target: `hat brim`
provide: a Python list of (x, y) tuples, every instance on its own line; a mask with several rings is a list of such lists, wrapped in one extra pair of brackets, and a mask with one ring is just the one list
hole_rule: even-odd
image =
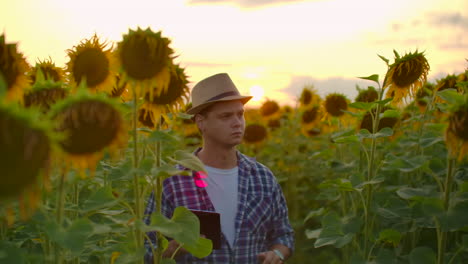
[(191, 108), (186, 111), (187, 114), (195, 115), (207, 107), (215, 103), (220, 102), (230, 101), (239, 100), (244, 104), (245, 104), (254, 96), (243, 96), (236, 95), (232, 96), (228, 96), (221, 99), (216, 100), (207, 102)]

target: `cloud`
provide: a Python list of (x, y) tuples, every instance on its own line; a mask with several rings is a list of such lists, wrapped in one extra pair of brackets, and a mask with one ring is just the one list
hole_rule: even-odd
[(361, 88), (366, 88), (369, 86), (376, 86), (376, 84), (370, 81), (364, 80), (357, 78), (349, 78), (335, 77), (324, 79), (319, 79), (309, 76), (293, 76), (288, 86), (280, 90), (281, 91), (292, 96), (296, 95), (296, 100), (300, 95), (305, 85), (312, 85), (317, 91), (320, 96), (324, 98), (331, 93), (340, 93), (345, 95), (349, 99), (353, 101), (358, 93), (356, 86), (357, 85)]
[(201, 67), (208, 68), (225, 67), (230, 67), (233, 65), (229, 64), (216, 63), (202, 62), (192, 62), (188, 61), (190, 62), (183, 62), (184, 66), (193, 67)]
[[(289, 1), (281, 0), (188, 0), (188, 4), (194, 5), (199, 4), (232, 4), (245, 8), (253, 8), (264, 7), (273, 5), (290, 4), (296, 2), (312, 1), (310, 0), (287, 0)], [(318, 0), (311, 0), (313, 1), (317, 1)]]
[(459, 12), (456, 12), (452, 13), (439, 13), (431, 14), (430, 24), (436, 26), (447, 26), (460, 27), (463, 29), (467, 30), (468, 28), (468, 17), (464, 16), (460, 13)]

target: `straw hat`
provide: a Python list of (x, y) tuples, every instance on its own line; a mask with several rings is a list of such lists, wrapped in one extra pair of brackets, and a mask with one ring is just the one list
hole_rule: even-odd
[(195, 115), (205, 108), (209, 106), (214, 103), (218, 102), (236, 100), (240, 100), (244, 104), (248, 102), (253, 96), (242, 96), (239, 92), (235, 85), (227, 73), (220, 73), (215, 75), (208, 77), (197, 83), (193, 88), (191, 92), (192, 102), (192, 107), (186, 111), (188, 112), (186, 113)]

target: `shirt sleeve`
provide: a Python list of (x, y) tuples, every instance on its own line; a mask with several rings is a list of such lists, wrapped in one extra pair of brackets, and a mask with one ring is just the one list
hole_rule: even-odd
[(291, 251), (291, 256), (294, 249), (294, 233), (293, 229), (290, 224), (288, 216), (288, 211), (287, 204), (280, 186), (275, 179), (275, 183), (272, 197), (275, 202), (273, 204), (275, 205), (272, 224), (273, 226), (272, 230), (269, 234), (270, 247), (276, 244), (280, 244), (288, 247)]

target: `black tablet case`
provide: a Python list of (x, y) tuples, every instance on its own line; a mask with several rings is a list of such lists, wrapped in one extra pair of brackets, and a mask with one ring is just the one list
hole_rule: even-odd
[(220, 218), (220, 214), (216, 212), (197, 210), (189, 210), (197, 216), (200, 222), (200, 233), (204, 235), (213, 242), (213, 249), (220, 249), (221, 245), (221, 233)]

